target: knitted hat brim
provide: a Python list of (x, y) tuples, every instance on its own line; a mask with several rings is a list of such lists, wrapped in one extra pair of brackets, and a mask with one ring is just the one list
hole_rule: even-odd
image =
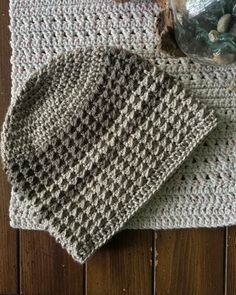
[(27, 200), (35, 210), (40, 222), (45, 220), (46, 228), (76, 260), (82, 263), (98, 248), (118, 232), (137, 210), (145, 204), (186, 158), (197, 145), (216, 125), (216, 119), (213, 113), (202, 106), (177, 83), (170, 77), (143, 59), (126, 51), (112, 48), (80, 49), (60, 56), (52, 61), (29, 79), (10, 107), (3, 127), (1, 151), (5, 168), (11, 182), (21, 201)]

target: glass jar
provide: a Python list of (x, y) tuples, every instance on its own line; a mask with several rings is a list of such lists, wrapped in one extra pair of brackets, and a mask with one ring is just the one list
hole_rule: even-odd
[(170, 3), (174, 18), (176, 40), (180, 48), (186, 55), (199, 62), (216, 65), (227, 66), (236, 63), (236, 1), (228, 0), (170, 0)]

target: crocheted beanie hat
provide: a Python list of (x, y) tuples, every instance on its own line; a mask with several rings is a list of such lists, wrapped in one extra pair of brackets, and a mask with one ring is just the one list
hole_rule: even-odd
[(46, 228), (77, 261), (83, 262), (99, 247), (124, 226), (126, 222), (143, 204), (147, 202), (173, 172), (184, 160), (198, 143), (216, 126), (216, 120), (212, 112), (199, 105), (183, 88), (180, 84), (151, 64), (140, 57), (123, 50), (112, 48), (87, 48), (67, 53), (56, 58), (42, 68), (29, 79), (15, 98), (9, 109), (3, 128), (1, 150), (4, 166), (14, 191), (19, 195), (20, 201), (28, 200), (40, 218), (40, 222), (46, 223)]

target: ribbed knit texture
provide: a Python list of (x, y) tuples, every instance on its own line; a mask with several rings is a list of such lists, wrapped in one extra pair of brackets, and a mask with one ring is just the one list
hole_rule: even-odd
[(41, 215), (41, 219), (47, 222), (46, 228), (76, 260), (83, 262), (100, 246), (123, 227), (124, 223), (152, 196), (195, 147), (217, 124), (212, 112), (203, 108), (175, 81), (150, 63), (127, 51), (110, 48), (96, 48), (75, 51), (59, 57), (33, 75), (22, 89), (9, 109), (5, 122), (3, 126), (1, 152), (5, 169), (15, 192), (19, 195), (20, 200), (27, 199), (30, 203)]
[[(212, 227), (228, 225), (236, 223), (236, 98), (236, 68), (226, 69), (214, 68), (193, 63), (187, 58), (175, 59), (160, 55), (156, 50), (157, 44), (156, 24), (160, 9), (152, 0), (131, 0), (123, 4), (117, 4), (112, 0), (53, 0), (49, 1), (17, 0), (11, 0), (10, 6), (12, 42), (12, 76), (13, 86), (12, 91), (14, 96), (18, 89), (26, 79), (28, 75), (59, 53), (82, 46), (101, 45), (110, 45), (127, 48), (149, 57), (161, 68), (183, 82), (185, 86), (203, 103), (214, 109), (220, 121), (215, 131), (211, 134), (207, 138), (181, 167), (167, 184), (163, 186), (157, 195), (142, 209), (135, 216), (126, 226), (130, 228), (149, 228)], [(36, 219), (34, 209), (26, 201), (20, 201), (17, 194), (13, 192), (10, 207), (11, 226), (22, 228), (44, 229), (45, 225), (40, 223), (40, 214)]]

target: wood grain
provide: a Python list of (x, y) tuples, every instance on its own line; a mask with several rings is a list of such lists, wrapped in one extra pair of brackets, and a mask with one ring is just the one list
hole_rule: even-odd
[(227, 295), (235, 295), (236, 293), (236, 226), (232, 227), (229, 227), (228, 229), (228, 233), (227, 250), (227, 273), (226, 283), (227, 289)]
[(101, 249), (91, 258), (87, 264), (87, 295), (152, 295), (153, 273), (153, 231), (141, 231), (133, 230), (122, 232), (116, 236), (105, 246)]
[(224, 295), (224, 234), (224, 229), (200, 229), (196, 230), (183, 230), (159, 231), (157, 234), (157, 262), (157, 277), (156, 282), (157, 290), (156, 294), (161, 295), (191, 295)]
[(76, 262), (61, 248), (49, 234), (44, 232), (22, 231), (21, 236), (21, 290), (22, 294), (27, 295), (84, 295), (84, 266), (82, 266)]
[[(5, 175), (0, 164), (0, 236), (0, 294), (16, 294), (18, 291), (17, 254), (17, 231), (10, 228), (9, 225), (8, 210), (10, 193), (10, 189)], [(8, 1), (0, 1), (0, 125), (2, 125), (10, 99), (10, 56), (9, 33), (8, 26), (9, 22), (8, 11)]]
[(12, 229), (9, 227), (8, 208), (10, 194), (10, 190), (4, 174), (0, 166), (0, 196), (1, 200), (0, 205), (0, 294), (17, 294), (18, 286), (18, 275), (17, 268), (18, 264), (17, 253), (17, 231)]

